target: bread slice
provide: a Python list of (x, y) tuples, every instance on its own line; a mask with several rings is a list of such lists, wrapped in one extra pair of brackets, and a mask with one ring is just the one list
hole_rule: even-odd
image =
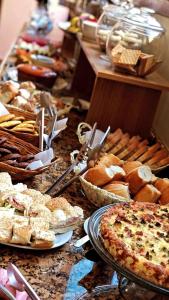
[(110, 154), (105, 155), (102, 157), (100, 159), (98, 163), (99, 166), (110, 167), (114, 165), (119, 166), (121, 166), (123, 162), (116, 156), (115, 155), (110, 153)]
[(169, 187), (167, 187), (162, 193), (161, 198), (160, 196), (159, 202), (162, 206), (163, 205), (169, 204)]
[(85, 175), (85, 177), (84, 177), (86, 180), (94, 185), (98, 186), (102, 186), (113, 180), (120, 180), (125, 176), (125, 172), (124, 171), (121, 167), (117, 166), (112, 166), (108, 168), (101, 166), (96, 166), (96, 167), (89, 169)]
[(148, 183), (151, 183), (152, 181), (153, 175), (150, 168), (147, 166), (140, 166), (132, 171), (126, 176), (126, 180), (129, 184), (130, 193), (135, 194), (144, 186)]
[(158, 178), (155, 183), (154, 186), (162, 193), (167, 189), (169, 189), (169, 179), (167, 178), (162, 178), (164, 179)]
[(126, 185), (119, 183), (113, 183), (113, 182), (103, 187), (103, 189), (107, 191), (123, 198), (127, 200), (128, 202), (130, 199), (130, 197), (128, 185)]
[(30, 225), (32, 229), (33, 232), (38, 231), (45, 231), (49, 230), (49, 220), (48, 222), (45, 218), (39, 217), (30, 217)]
[(138, 161), (134, 161), (130, 162), (126, 161), (123, 165), (123, 168), (127, 176), (131, 171), (132, 171), (137, 168), (143, 165), (142, 164), (142, 163)]
[(35, 231), (33, 235), (33, 242), (31, 243), (31, 247), (36, 248), (51, 248), (53, 245), (55, 241), (55, 233), (52, 231)]
[(30, 225), (19, 225), (21, 224), (17, 225), (15, 224), (13, 228), (13, 235), (11, 240), (10, 243), (25, 245), (31, 244), (30, 243), (31, 236), (32, 232), (32, 229)]
[(150, 184), (145, 185), (136, 195), (135, 194), (134, 200), (138, 202), (144, 202), (157, 203), (157, 202), (161, 195), (161, 192), (152, 185)]

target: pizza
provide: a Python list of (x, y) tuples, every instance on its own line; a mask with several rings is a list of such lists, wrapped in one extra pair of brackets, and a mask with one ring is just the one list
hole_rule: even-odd
[(169, 288), (169, 206), (161, 206), (157, 204), (143, 203), (131, 202), (129, 203), (124, 203), (115, 205), (108, 210), (102, 217), (100, 226), (101, 236), (105, 247), (108, 251), (119, 264), (139, 276), (157, 285)]

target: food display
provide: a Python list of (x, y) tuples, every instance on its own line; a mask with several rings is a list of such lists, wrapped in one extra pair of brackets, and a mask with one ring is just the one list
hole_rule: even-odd
[(112, 28), (107, 41), (107, 53), (113, 65), (114, 66), (121, 70), (124, 70), (133, 75), (140, 76), (145, 76), (153, 72), (162, 63), (163, 59), (163, 52), (159, 49), (163, 48), (165, 32), (164, 28), (152, 17), (147, 14), (143, 15), (133, 15), (124, 18)]
[(7, 114), (2, 116), (0, 116), (0, 128), (4, 128), (12, 131), (15, 132), (29, 133), (34, 135), (38, 135), (38, 127), (35, 120), (25, 120), (25, 118), (21, 116), (17, 116), (14, 114), (9, 114), (11, 113)]
[(143, 279), (147, 280), (159, 286), (169, 288), (169, 284), (168, 239), (168, 224), (169, 206), (162, 206), (155, 204), (131, 202), (115, 205), (107, 211), (101, 218), (100, 230), (103, 243), (108, 252), (112, 255), (112, 258), (121, 266), (129, 270)]
[(26, 168), (34, 159), (34, 155), (32, 154), (23, 154), (23, 152), (19, 145), (14, 144), (11, 140), (4, 136), (5, 137), (1, 136), (3, 137), (0, 137), (0, 162), (19, 168)]
[(37, 66), (35, 65), (25, 64), (21, 64), (17, 66), (18, 73), (18, 77), (19, 81), (33, 81), (37, 84), (39, 84), (48, 88), (52, 88), (57, 77), (57, 74), (49, 68)]
[(0, 243), (27, 245), (37, 248), (50, 248), (53, 246), (55, 239), (55, 234), (65, 232), (77, 226), (83, 217), (83, 212), (81, 208), (76, 206), (71, 206), (65, 198), (52, 198), (48, 195), (44, 195), (37, 191), (32, 189), (28, 189), (26, 185), (21, 184), (13, 185), (9, 173), (0, 173), (0, 189), (1, 193), (0, 208)]
[(66, 114), (71, 109), (70, 105), (66, 105), (62, 100), (61, 98), (52, 96), (51, 93), (43, 91), (37, 89), (35, 85), (32, 81), (29, 81), (18, 83), (11, 81), (7, 81), (0, 84), (0, 101), (3, 105), (8, 104), (20, 109), (31, 112), (37, 113), (39, 110), (41, 106), (45, 107), (45, 99), (43, 102), (43, 97), (47, 98), (48, 105), (57, 109), (58, 115), (59, 116)]
[[(107, 154), (100, 159), (95, 167), (89, 169), (81, 179), (82, 185), (87, 196), (96, 206), (100, 206), (114, 202), (127, 202), (133, 200), (137, 202), (145, 202), (165, 204), (169, 203), (167, 194), (169, 190), (168, 187), (169, 183), (169, 179), (160, 179), (154, 176), (149, 166), (144, 165), (139, 161), (128, 161), (124, 162), (117, 157), (112, 154)], [(92, 195), (94, 192), (96, 199), (93, 201)], [(99, 195), (104, 199), (99, 200)], [(98, 193), (98, 197), (96, 196)]]
[(127, 71), (133, 75), (140, 76), (145, 76), (151, 73), (152, 72), (159, 66), (160, 62), (156, 61), (155, 57), (152, 53), (152, 55), (141, 52), (141, 50), (125, 49), (120, 43), (116, 46), (115, 46), (111, 52), (112, 62), (114, 66), (120, 69), (126, 70)]
[(168, 150), (159, 142), (158, 141), (150, 145), (148, 139), (142, 139), (139, 135), (131, 137), (128, 133), (124, 133), (121, 129), (118, 129), (112, 133), (108, 136), (107, 140), (103, 149), (103, 153), (111, 153), (117, 156), (119, 159), (127, 161), (138, 161), (144, 164), (149, 166), (153, 171), (157, 171), (159, 168), (167, 166), (169, 163), (169, 157)]

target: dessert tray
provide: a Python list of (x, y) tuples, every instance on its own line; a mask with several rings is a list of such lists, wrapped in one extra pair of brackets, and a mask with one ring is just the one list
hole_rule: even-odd
[(110, 208), (113, 206), (109, 205), (99, 209), (90, 217), (88, 227), (88, 233), (92, 246), (103, 260), (110, 265), (121, 275), (127, 278), (128, 280), (133, 282), (145, 288), (153, 291), (159, 294), (163, 294), (164, 295), (169, 296), (169, 289), (159, 286), (153, 283), (138, 276), (129, 270), (125, 268), (120, 266), (118, 262), (113, 259), (113, 258), (104, 247), (102, 242), (101, 239), (100, 232), (99, 228), (102, 215)]

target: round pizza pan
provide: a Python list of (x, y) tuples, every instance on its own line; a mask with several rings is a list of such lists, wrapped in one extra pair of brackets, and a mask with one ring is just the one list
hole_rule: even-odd
[(99, 226), (100, 228), (100, 223), (102, 215), (110, 208), (114, 205), (109, 205), (99, 209), (90, 217), (88, 225), (88, 233), (91, 243), (93, 247), (102, 259), (108, 264), (112, 266), (114, 270), (115, 270), (125, 277), (141, 286), (145, 288), (153, 291), (159, 294), (161, 294), (169, 296), (169, 289), (159, 286), (151, 282), (140, 277), (131, 271), (123, 267), (116, 261), (113, 258), (104, 247), (104, 246), (101, 240), (100, 231)]

